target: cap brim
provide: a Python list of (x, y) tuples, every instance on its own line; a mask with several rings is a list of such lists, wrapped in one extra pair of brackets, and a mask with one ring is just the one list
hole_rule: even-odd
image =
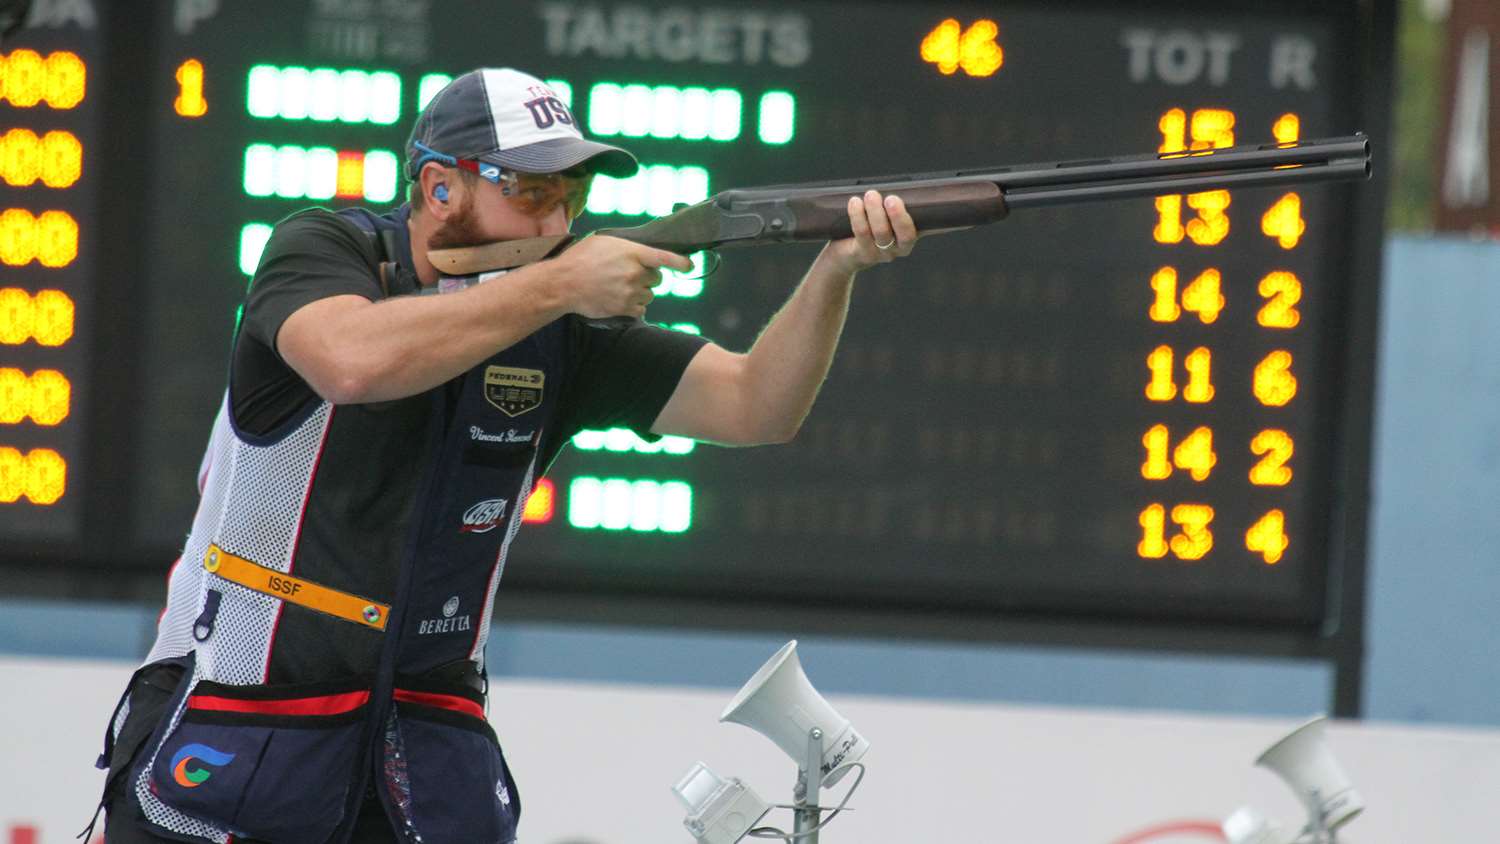
[(536, 173), (553, 173), (583, 165), (593, 172), (620, 178), (631, 176), (639, 169), (639, 162), (632, 154), (621, 148), (579, 138), (558, 138), (502, 150), (498, 150), (478, 156), (480, 160), (518, 171)]

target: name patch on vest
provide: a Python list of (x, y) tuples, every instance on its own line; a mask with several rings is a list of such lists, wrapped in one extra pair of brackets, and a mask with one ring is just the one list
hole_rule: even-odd
[(533, 410), (541, 404), (543, 398), (545, 375), (541, 370), (496, 366), (488, 366), (485, 371), (484, 395), (488, 402), (509, 416), (514, 417)]

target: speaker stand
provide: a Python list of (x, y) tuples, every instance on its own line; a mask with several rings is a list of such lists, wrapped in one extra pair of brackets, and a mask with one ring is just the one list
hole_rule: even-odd
[(823, 755), (823, 730), (814, 726), (808, 733), (808, 747), (804, 765), (799, 769), (797, 782), (794, 788), (794, 822), (793, 839), (801, 844), (818, 844), (819, 833), (816, 829), (820, 820), (819, 796), (823, 778), (821, 774)]
[(1319, 790), (1313, 789), (1307, 791), (1311, 799), (1307, 803), (1314, 809), (1309, 813), (1311, 817), (1295, 844), (1338, 844), (1338, 833), (1328, 828), (1328, 817), (1323, 816), (1322, 806), (1323, 802), (1319, 795)]
[(1310, 821), (1293, 844), (1337, 844), (1336, 831), (1327, 826), (1327, 817), (1322, 810), (1322, 798), (1320, 792), (1317, 788), (1310, 788), (1304, 801), (1309, 808)]

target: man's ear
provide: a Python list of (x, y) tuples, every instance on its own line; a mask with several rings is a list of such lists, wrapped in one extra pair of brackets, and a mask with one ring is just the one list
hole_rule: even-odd
[(422, 169), (419, 178), (424, 197), (424, 204), (440, 220), (446, 218), (450, 197), (447, 174), (442, 167), (430, 161)]

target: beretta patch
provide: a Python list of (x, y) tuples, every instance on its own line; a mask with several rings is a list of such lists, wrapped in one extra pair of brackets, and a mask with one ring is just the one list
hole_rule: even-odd
[(533, 410), (541, 404), (543, 398), (545, 375), (541, 370), (495, 366), (488, 366), (485, 371), (484, 395), (488, 402), (509, 416), (514, 417)]

